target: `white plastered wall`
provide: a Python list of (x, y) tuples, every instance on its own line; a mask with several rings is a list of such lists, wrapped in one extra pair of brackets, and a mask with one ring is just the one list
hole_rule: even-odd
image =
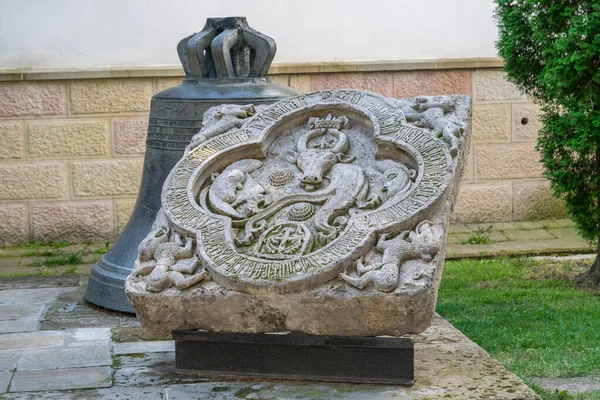
[(124, 0), (0, 0), (0, 70), (16, 68), (76, 68), (180, 65), (174, 48), (180, 39), (202, 28), (208, 16), (246, 16), (251, 26), (274, 38), (279, 46), (275, 62), (363, 61), (372, 60), (405, 60), (455, 58), (494, 57), (496, 32), (492, 15), (494, 6), (491, 0)]

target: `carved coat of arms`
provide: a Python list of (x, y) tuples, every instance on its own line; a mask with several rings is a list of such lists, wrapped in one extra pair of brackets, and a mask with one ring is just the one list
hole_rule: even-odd
[[(192, 141), (185, 154), (166, 180), (162, 195), (162, 210), (155, 228), (177, 235), (178, 246), (173, 242), (171, 254), (158, 245), (165, 261), (147, 257), (138, 263), (133, 275), (146, 276), (148, 289), (158, 291), (170, 286), (184, 289), (209, 279), (226, 289), (249, 294), (284, 294), (316, 289), (329, 282), (345, 285), (351, 290), (371, 289), (382, 293), (395, 291), (401, 282), (434, 279), (435, 269), (426, 267), (439, 253), (445, 239), (438, 213), (449, 213), (448, 204), (457, 193), (454, 185), (458, 154), (464, 145), (464, 136), (469, 116), (469, 99), (465, 96), (420, 98), (394, 101), (365, 91), (337, 90), (317, 92), (285, 99), (270, 106), (222, 106), (206, 114), (207, 125)], [(409, 277), (402, 277), (402, 264), (408, 260), (419, 260), (421, 266), (412, 269)], [(193, 238), (193, 254), (186, 250), (185, 238)], [(189, 259), (180, 260), (180, 254), (186, 254), (195, 266), (191, 270)]]

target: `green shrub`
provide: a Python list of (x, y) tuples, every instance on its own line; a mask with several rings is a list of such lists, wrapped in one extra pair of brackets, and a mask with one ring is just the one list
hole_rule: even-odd
[[(544, 127), (539, 132), (537, 148), (541, 154), (541, 160), (545, 168), (544, 176), (550, 181), (554, 194), (563, 198), (567, 209), (583, 238), (593, 243), (600, 243), (600, 0), (496, 0), (497, 5), (495, 14), (499, 30), (498, 51), (504, 62), (504, 67), (510, 81), (514, 83), (535, 102), (540, 105), (543, 113), (540, 117)], [(600, 283), (600, 253), (586, 275), (596, 283)]]

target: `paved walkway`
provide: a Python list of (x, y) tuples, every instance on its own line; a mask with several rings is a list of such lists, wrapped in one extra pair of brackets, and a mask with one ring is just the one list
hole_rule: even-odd
[(486, 256), (556, 254), (591, 252), (595, 250), (578, 235), (572, 221), (565, 219), (559, 220), (543, 220), (537, 221), (485, 223), (475, 224), (451, 224), (449, 232), (447, 258), (480, 257)]
[(301, 382), (238, 380), (220, 381), (174, 374), (174, 341), (147, 341), (134, 316), (97, 308), (82, 300), (87, 276), (71, 274), (55, 276), (7, 277), (0, 279), (0, 315), (2, 330), (0, 334), (0, 400), (47, 400), (116, 399), (131, 400), (254, 399), (352, 399), (419, 400), (444, 398), (457, 399), (538, 399), (537, 395), (521, 381), (445, 320), (436, 315), (431, 327), (422, 334), (411, 336), (415, 344), (415, 370), (416, 382), (411, 388), (388, 385), (340, 384), (317, 382)]

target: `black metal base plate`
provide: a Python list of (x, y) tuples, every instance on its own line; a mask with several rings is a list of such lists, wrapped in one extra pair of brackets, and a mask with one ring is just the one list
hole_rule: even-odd
[(407, 338), (379, 337), (355, 337), (308, 335), (296, 333), (280, 334), (262, 334), (197, 331), (173, 331), (172, 335), (176, 343), (176, 368), (178, 372), (212, 376), (239, 376), (283, 379), (395, 384), (410, 385), (414, 380), (414, 349), (412, 341)]

